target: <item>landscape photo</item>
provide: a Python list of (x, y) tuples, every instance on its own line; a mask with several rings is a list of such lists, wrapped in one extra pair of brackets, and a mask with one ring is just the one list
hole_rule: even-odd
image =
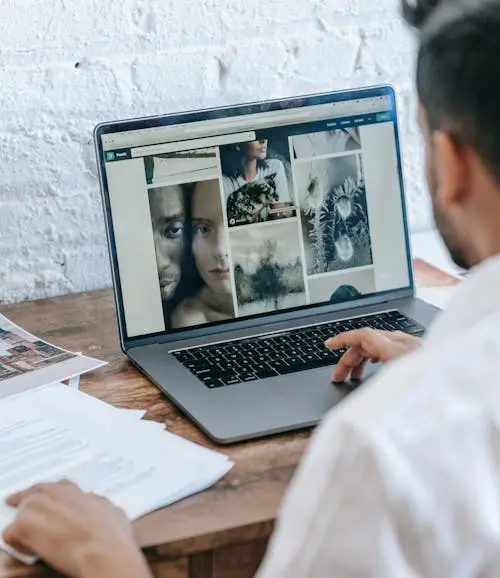
[(285, 222), (268, 226), (253, 227), (236, 230), (230, 233), (230, 240), (239, 316), (256, 315), (306, 305), (306, 297), (303, 264), (300, 256), (299, 233), (296, 222)]

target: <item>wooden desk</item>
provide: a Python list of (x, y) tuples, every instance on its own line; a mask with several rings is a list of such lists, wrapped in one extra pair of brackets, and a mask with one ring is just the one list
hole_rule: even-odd
[[(273, 529), (278, 506), (306, 447), (310, 432), (300, 432), (221, 449), (235, 462), (235, 466), (227, 476), (212, 489), (137, 521), (135, 527), (139, 544), (144, 547), (154, 573), (159, 578), (252, 578), (260, 564)], [(26, 329), (57, 345), (109, 361), (108, 366), (82, 378), (81, 390), (119, 407), (148, 409), (147, 418), (168, 424), (169, 430), (190, 440), (209, 447), (215, 447), (206, 437), (177, 411), (156, 388), (128, 363), (119, 346), (114, 305), (111, 291), (99, 291), (2, 307), (1, 312)], [(0, 578), (43, 577), (57, 575), (42, 565), (27, 568), (0, 552)], [(416, 264), (417, 279), (424, 286), (448, 285), (457, 281), (420, 263)]]

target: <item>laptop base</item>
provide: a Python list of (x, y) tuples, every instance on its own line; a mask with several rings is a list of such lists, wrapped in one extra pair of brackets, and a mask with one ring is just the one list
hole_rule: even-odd
[[(353, 309), (339, 313), (317, 316), (243, 331), (234, 331), (194, 340), (136, 347), (128, 350), (129, 359), (142, 372), (211, 439), (218, 444), (227, 444), (315, 426), (328, 412), (355, 388), (348, 383), (338, 387), (331, 383), (334, 366), (304, 371), (216, 389), (209, 389), (169, 352), (183, 348), (245, 337), (250, 337), (271, 331), (290, 329), (397, 309), (423, 326), (428, 327), (438, 312), (437, 308), (417, 299), (404, 299), (374, 306)], [(374, 366), (368, 366), (364, 381), (378, 369)]]

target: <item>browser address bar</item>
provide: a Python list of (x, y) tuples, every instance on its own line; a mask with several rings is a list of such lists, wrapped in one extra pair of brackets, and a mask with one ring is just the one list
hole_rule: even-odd
[[(305, 109), (286, 112), (286, 110), (251, 115), (251, 117), (233, 117), (217, 119), (216, 123), (218, 129), (225, 129), (233, 127), (240, 127), (245, 124), (251, 123), (252, 127), (268, 126), (271, 119), (278, 124), (286, 124), (304, 120), (304, 122), (323, 113), (327, 116), (331, 115), (333, 111), (331, 105), (325, 105), (324, 110), (319, 110), (319, 106), (312, 109)], [(197, 126), (186, 125), (182, 127), (182, 133), (187, 134), (200, 133), (200, 122)], [(214, 122), (212, 120), (210, 128), (213, 130)]]
[(245, 132), (223, 136), (202, 138), (162, 144), (138, 147), (131, 150), (131, 155), (133, 158), (179, 152), (184, 151), (207, 148), (252, 141), (256, 140), (256, 135), (254, 131)]
[(373, 103), (370, 107), (365, 103), (352, 103), (348, 102), (337, 107), (331, 104), (320, 105), (287, 111), (283, 110), (237, 117), (221, 118), (216, 120), (206, 121), (176, 127), (180, 138), (196, 134), (200, 135), (218, 130), (220, 131), (243, 130), (250, 127), (255, 130), (264, 129), (270, 127), (285, 126), (289, 124), (298, 124), (341, 117), (349, 115), (375, 113), (387, 110), (387, 103)]

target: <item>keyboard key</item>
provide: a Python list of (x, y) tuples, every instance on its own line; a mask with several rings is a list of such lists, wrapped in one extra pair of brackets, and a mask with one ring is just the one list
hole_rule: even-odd
[(212, 374), (213, 369), (210, 367), (211, 368), (200, 369), (202, 370), (195, 369), (191, 369), (192, 373), (194, 373), (197, 377), (201, 378), (206, 375), (209, 376)]
[(172, 353), (174, 356), (181, 361), (186, 361), (190, 359), (192, 359), (192, 357), (189, 351), (180, 351)]
[(207, 387), (212, 388), (223, 387), (225, 384), (219, 379), (217, 375), (213, 374), (215, 375), (211, 375), (197, 376)]
[(328, 361), (324, 359), (315, 359), (307, 362), (304, 368), (304, 370), (321, 368), (326, 367), (333, 365), (335, 364), (330, 361), (332, 360)]
[(260, 369), (256, 369), (255, 373), (258, 378), (260, 379), (264, 379), (277, 376), (280, 374), (275, 370), (269, 367), (268, 368)]
[(256, 374), (254, 373), (249, 373), (247, 374), (243, 373), (239, 373), (238, 375), (242, 383), (243, 382), (247, 382), (256, 381), (258, 378)]
[(214, 379), (216, 380), (212, 380), (204, 382), (206, 386), (210, 388), (210, 389), (214, 389), (219, 388), (226, 387), (226, 385), (223, 381), (219, 379)]
[(317, 359), (315, 360), (306, 360), (305, 362), (287, 366), (281, 369), (277, 368), (280, 374), (285, 375), (313, 369), (321, 368), (326, 366), (329, 364), (323, 360)]
[(266, 354), (268, 355), (273, 353), (274, 351), (275, 350), (268, 346), (264, 346), (260, 351), (264, 354)]
[(268, 360), (267, 365), (268, 365), (272, 368), (278, 369), (276, 368), (288, 365), (281, 359), (270, 359), (272, 360)]
[(423, 332), (425, 330), (421, 326), (412, 320), (404, 317), (399, 317), (394, 320), (394, 324), (398, 329), (403, 331), (407, 333)]
[(318, 357), (325, 359), (335, 359), (338, 357), (336, 353), (337, 352), (333, 352), (327, 349), (322, 349), (324, 350), (320, 351), (317, 353)]
[(301, 371), (304, 366), (303, 364), (292, 365), (290, 364), (284, 364), (282, 365), (276, 366), (274, 369), (281, 375), (287, 375), (292, 373), (296, 373), (300, 371)]
[(201, 371), (205, 369), (210, 369), (214, 366), (206, 361), (202, 361), (190, 360), (189, 361), (185, 363), (186, 367), (196, 371)]
[(406, 327), (408, 328), (404, 329), (404, 332), (412, 335), (417, 334), (424, 333), (425, 330), (421, 326), (417, 325), (413, 325), (415, 326)]
[(239, 377), (225, 377), (227, 376), (221, 378), (222, 383), (228, 386), (231, 385), (235, 385), (241, 383), (241, 379), (240, 381)]

